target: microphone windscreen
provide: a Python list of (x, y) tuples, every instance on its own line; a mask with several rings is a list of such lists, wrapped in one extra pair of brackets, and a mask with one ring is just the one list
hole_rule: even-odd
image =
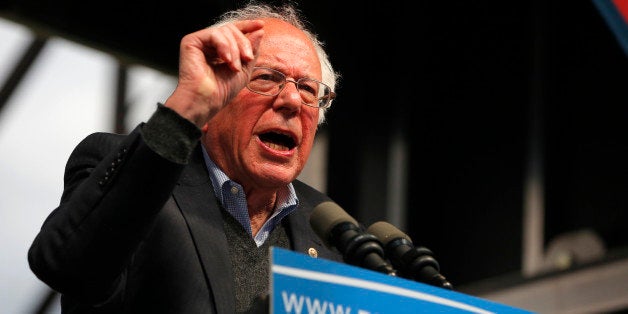
[(412, 243), (412, 241), (408, 235), (401, 231), (393, 225), (387, 222), (383, 221), (378, 221), (373, 224), (367, 228), (367, 232), (374, 235), (382, 242), (385, 247), (389, 242), (399, 238), (403, 238)]
[(310, 224), (315, 232), (324, 242), (326, 246), (330, 247), (335, 246), (330, 241), (332, 229), (339, 224), (347, 222), (351, 223), (357, 226), (358, 224), (356, 220), (348, 214), (338, 205), (334, 202), (330, 201), (326, 201), (318, 205), (314, 208), (310, 218)]

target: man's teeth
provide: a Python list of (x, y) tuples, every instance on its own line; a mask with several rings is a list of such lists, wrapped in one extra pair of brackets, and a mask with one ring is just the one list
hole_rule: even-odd
[(286, 146), (271, 142), (264, 142), (267, 146), (275, 150), (283, 151), (287, 151), (290, 149), (287, 147)]

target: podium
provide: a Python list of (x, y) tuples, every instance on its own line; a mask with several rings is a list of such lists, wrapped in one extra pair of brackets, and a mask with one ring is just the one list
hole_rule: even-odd
[(512, 313), (520, 314), (532, 312), (457, 292), (345, 264), (317, 258), (280, 248), (271, 247), (271, 265), (269, 314), (326, 314), (383, 314), (392, 313), (396, 314), (413, 313)]

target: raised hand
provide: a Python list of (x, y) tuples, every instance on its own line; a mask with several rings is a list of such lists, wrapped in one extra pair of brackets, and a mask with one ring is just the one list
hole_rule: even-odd
[(247, 84), (249, 70), (255, 62), (259, 43), (263, 35), (263, 28), (264, 22), (260, 20), (248, 20), (214, 26), (186, 35), (182, 39), (180, 45), (179, 74), (177, 87), (164, 104), (201, 128), (211, 117), (234, 97)]

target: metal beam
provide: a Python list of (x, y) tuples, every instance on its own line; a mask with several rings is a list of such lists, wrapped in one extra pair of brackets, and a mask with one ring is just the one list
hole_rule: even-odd
[(13, 93), (19, 85), (23, 78), (42, 50), (47, 42), (48, 38), (35, 36), (19, 62), (17, 62), (11, 74), (7, 78), (0, 91), (0, 115), (2, 111)]

